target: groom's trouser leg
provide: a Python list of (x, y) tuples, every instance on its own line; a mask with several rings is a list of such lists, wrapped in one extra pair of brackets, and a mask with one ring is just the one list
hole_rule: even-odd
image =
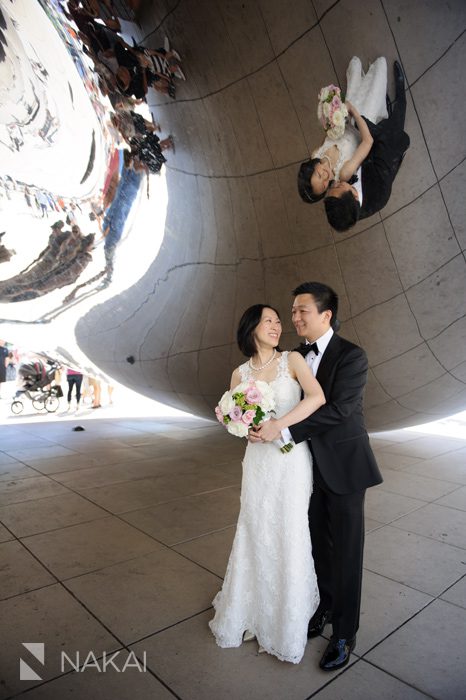
[(355, 636), (359, 625), (363, 559), (364, 535), (364, 490), (356, 493), (343, 495), (327, 492), (327, 500), (330, 517), (330, 530), (333, 547), (332, 617), (334, 637), (350, 639)]
[(330, 527), (330, 516), (327, 499), (327, 492), (314, 467), (314, 482), (313, 491), (310, 502), (309, 521), (314, 562), (319, 590), (320, 598), (319, 610), (332, 610), (333, 553), (333, 548)]

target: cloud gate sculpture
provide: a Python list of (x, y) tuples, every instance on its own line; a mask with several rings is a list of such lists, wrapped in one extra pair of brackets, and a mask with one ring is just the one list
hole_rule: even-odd
[[(77, 26), (62, 13), (66, 3), (1, 0), (0, 111), (0, 162), (3, 245), (8, 252), (0, 267), (0, 337), (20, 341), (108, 375), (149, 397), (208, 418), (229, 380), (231, 370), (240, 360), (234, 334), (241, 312), (251, 304), (265, 301), (280, 310), (285, 329), (282, 346), (292, 348), (297, 343), (290, 316), (291, 290), (300, 282), (314, 278), (330, 285), (339, 293), (341, 333), (367, 350), (370, 368), (365, 401), (368, 427), (382, 429), (422, 423), (466, 409), (466, 216), (465, 112), (466, 5), (460, 0), (444, 3), (391, 0), (302, 0), (294, 3), (253, 1), (145, 0), (121, 22), (126, 41), (158, 49), (167, 37), (182, 57), (186, 81), (177, 81), (176, 99), (150, 87), (146, 95), (149, 109), (165, 135), (173, 134), (177, 151), (164, 151), (167, 161), (160, 175), (143, 176), (108, 276), (108, 246), (91, 220), (80, 238), (61, 245), (59, 270), (49, 227), (74, 206), (86, 210), (98, 195), (104, 198), (122, 167), (118, 146), (111, 147), (110, 102), (99, 95), (90, 77), (92, 63), (83, 52)], [(344, 234), (330, 228), (321, 202), (308, 207), (299, 197), (295, 181), (299, 166), (322, 140), (322, 128), (316, 117), (317, 95), (323, 84), (345, 85), (345, 70), (353, 54), (359, 56), (365, 68), (380, 55), (388, 59), (388, 95), (395, 95), (391, 64), (398, 58), (406, 74), (407, 98), (406, 130), (412, 141), (385, 207)], [(40, 193), (51, 196), (58, 210), (41, 210)]]

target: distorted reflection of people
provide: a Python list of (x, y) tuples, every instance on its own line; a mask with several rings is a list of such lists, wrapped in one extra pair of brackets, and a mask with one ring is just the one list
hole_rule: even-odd
[(73, 283), (92, 260), (92, 252), (95, 237), (93, 233), (83, 237), (78, 226), (73, 226), (71, 231), (62, 231), (58, 228), (53, 229), (47, 247), (39, 254), (38, 258), (21, 273), (9, 279), (0, 282), (0, 302), (17, 302), (35, 298), (54, 290)]

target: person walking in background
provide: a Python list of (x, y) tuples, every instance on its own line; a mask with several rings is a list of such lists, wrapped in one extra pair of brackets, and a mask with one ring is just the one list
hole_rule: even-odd
[(0, 339), (0, 393), (1, 391), (2, 383), (6, 382), (6, 369), (8, 361), (9, 351), (6, 345), (5, 341)]
[(67, 396), (68, 408), (68, 412), (71, 408), (71, 402), (73, 390), (73, 387), (75, 387), (76, 397), (76, 410), (79, 410), (81, 397), (81, 387), (83, 379), (82, 373), (68, 368), (66, 373), (66, 377), (68, 385), (68, 392)]
[(40, 190), (38, 190), (36, 194), (36, 199), (39, 205), (41, 212), (42, 218), (47, 217), (48, 217), (48, 206), (49, 204), (46, 196), (45, 193)]

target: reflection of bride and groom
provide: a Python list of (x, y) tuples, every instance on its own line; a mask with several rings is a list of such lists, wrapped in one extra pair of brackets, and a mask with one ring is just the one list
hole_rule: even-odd
[(384, 207), (390, 198), (392, 185), (410, 141), (404, 130), (406, 106), (405, 86), (402, 69), (397, 61), (394, 65), (395, 89), (395, 102), (391, 105), (387, 93), (387, 66), (385, 58), (378, 58), (370, 67), (365, 75), (362, 70), (361, 61), (356, 57), (352, 57), (347, 70), (347, 82), (346, 105), (355, 125), (348, 124), (342, 136), (337, 141), (327, 137), (319, 148), (312, 153), (312, 158), (301, 165), (298, 175), (298, 191), (304, 202), (313, 203), (323, 199), (329, 224), (337, 231), (346, 231), (358, 221), (374, 214)]
[[(260, 303), (245, 310), (237, 331), (238, 347), (249, 360), (232, 372), (231, 389), (255, 379), (267, 382), (275, 393), (276, 416), (250, 431), (243, 466), (240, 515), (222, 589), (213, 601), (215, 615), (209, 624), (219, 647), (239, 647), (243, 641), (257, 640), (260, 652), (267, 652), (286, 662), (300, 663), (309, 639), (323, 634), (327, 624), (332, 624), (332, 633), (319, 665), (325, 672), (345, 667), (355, 646), (359, 624), (363, 562), (365, 489), (383, 481), (367, 437), (363, 414), (363, 397), (368, 371), (367, 355), (361, 348), (338, 335), (338, 296), (323, 283), (310, 282), (299, 285), (293, 292), (292, 322), (303, 342), (295, 352), (280, 352), (281, 322), (276, 310)], [(313, 203), (323, 198), (329, 224), (343, 232), (360, 220), (377, 212), (388, 203), (393, 182), (410, 142), (404, 128), (406, 101), (403, 73), (397, 61), (394, 66), (396, 98), (392, 106), (387, 95), (387, 68), (385, 58), (378, 58), (364, 75), (359, 58), (351, 59), (347, 72), (347, 109), (352, 120), (338, 139), (327, 138), (309, 161), (302, 164), (298, 176), (298, 190), (304, 202)], [(294, 447), (283, 454), (277, 446), (291, 443)]]

